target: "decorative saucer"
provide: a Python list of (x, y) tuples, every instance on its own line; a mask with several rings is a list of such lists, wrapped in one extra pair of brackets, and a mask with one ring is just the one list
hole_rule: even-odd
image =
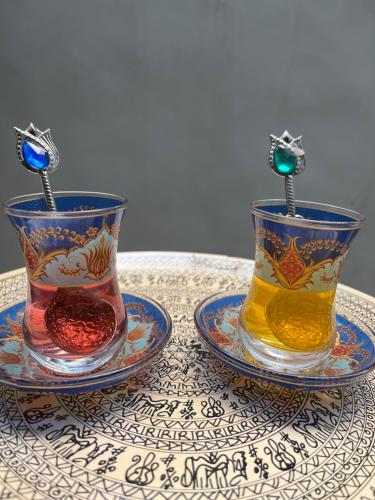
[(144, 296), (132, 294), (122, 294), (123, 301), (126, 306), (128, 315), (128, 334), (127, 341), (118, 355), (109, 363), (97, 371), (73, 377), (51, 373), (41, 368), (28, 352), (23, 342), (22, 323), (25, 300), (3, 308), (0, 312), (0, 383), (22, 390), (69, 393), (101, 389), (110, 385), (114, 385), (131, 376), (151, 362), (162, 350), (168, 341), (171, 331), (171, 318), (161, 305), (151, 299)]
[(245, 349), (237, 333), (239, 313), (246, 296), (242, 291), (218, 293), (207, 298), (197, 306), (194, 316), (196, 327), (210, 349), (221, 361), (234, 370), (253, 378), (295, 389), (316, 390), (325, 390), (354, 383), (366, 376), (375, 366), (375, 336), (371, 331), (365, 332), (366, 325), (360, 327), (341, 315), (336, 315), (337, 329), (337, 339), (336, 344), (331, 354), (320, 366), (310, 370), (305, 370), (299, 374), (293, 374), (275, 371), (264, 367), (253, 358)]

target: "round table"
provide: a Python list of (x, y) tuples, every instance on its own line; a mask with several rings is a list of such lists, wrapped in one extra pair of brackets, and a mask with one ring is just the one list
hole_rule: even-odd
[[(166, 349), (148, 368), (119, 385), (98, 391), (78, 394), (58, 394), (24, 393), (5, 387), (1, 388), (0, 415), (0, 499), (37, 499), (92, 500), (149, 499), (200, 500), (239, 499), (356, 498), (364, 500), (375, 498), (375, 378), (372, 374), (360, 383), (340, 389), (321, 392), (294, 391), (250, 379), (233, 372), (213, 357), (195, 331), (193, 313), (195, 306), (205, 297), (217, 291), (243, 288), (248, 285), (253, 266), (253, 261), (216, 255), (160, 252), (119, 253), (118, 270), (121, 289), (151, 296), (168, 309), (173, 321), (173, 333)], [(375, 299), (345, 286), (340, 286), (338, 292), (338, 309), (354, 321), (375, 329)], [(24, 296), (26, 288), (25, 271), (21, 269), (0, 276), (0, 307), (4, 306)]]

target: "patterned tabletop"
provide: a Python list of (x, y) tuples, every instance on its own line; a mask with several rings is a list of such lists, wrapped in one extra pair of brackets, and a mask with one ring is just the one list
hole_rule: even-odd
[[(151, 296), (167, 308), (174, 323), (172, 336), (166, 349), (154, 363), (131, 379), (119, 385), (98, 391), (67, 395), (26, 393), (2, 386), (0, 400), (0, 499), (33, 499), (96, 500), (147, 499), (199, 500), (240, 499), (355, 498), (366, 500), (375, 498), (375, 378), (373, 374), (354, 386), (322, 392), (294, 391), (250, 379), (233, 372), (212, 356), (196, 333), (193, 320), (194, 307), (206, 296), (220, 290), (240, 289), (248, 285), (253, 263), (249, 260), (202, 254), (150, 252), (119, 253), (119, 276), (122, 289)], [(375, 299), (342, 285), (338, 293), (338, 311), (366, 329), (375, 328)], [(0, 275), (0, 307), (25, 296), (25, 275), (23, 269)]]

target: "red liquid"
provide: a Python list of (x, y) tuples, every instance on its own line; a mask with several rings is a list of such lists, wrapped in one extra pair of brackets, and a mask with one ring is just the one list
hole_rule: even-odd
[(123, 302), (119, 291), (117, 279), (112, 277), (98, 285), (87, 285), (72, 287), (60, 287), (38, 284), (30, 281), (29, 302), (25, 314), (24, 334), (26, 344), (33, 350), (44, 356), (50, 356), (54, 358), (72, 359), (95, 355), (105, 352), (109, 347), (118, 342), (125, 333), (126, 319), (126, 314)]

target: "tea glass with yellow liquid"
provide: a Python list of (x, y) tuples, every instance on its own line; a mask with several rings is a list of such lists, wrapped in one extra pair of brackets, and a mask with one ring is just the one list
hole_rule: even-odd
[(342, 264), (352, 241), (363, 224), (364, 216), (346, 209), (310, 202), (296, 202), (297, 217), (288, 217), (284, 200), (263, 200), (254, 202), (251, 209), (256, 235), (255, 267), (249, 291), (241, 310), (239, 332), (244, 345), (253, 358), (272, 369), (293, 372), (311, 368), (321, 363), (330, 353), (335, 343), (336, 335), (335, 295)]

